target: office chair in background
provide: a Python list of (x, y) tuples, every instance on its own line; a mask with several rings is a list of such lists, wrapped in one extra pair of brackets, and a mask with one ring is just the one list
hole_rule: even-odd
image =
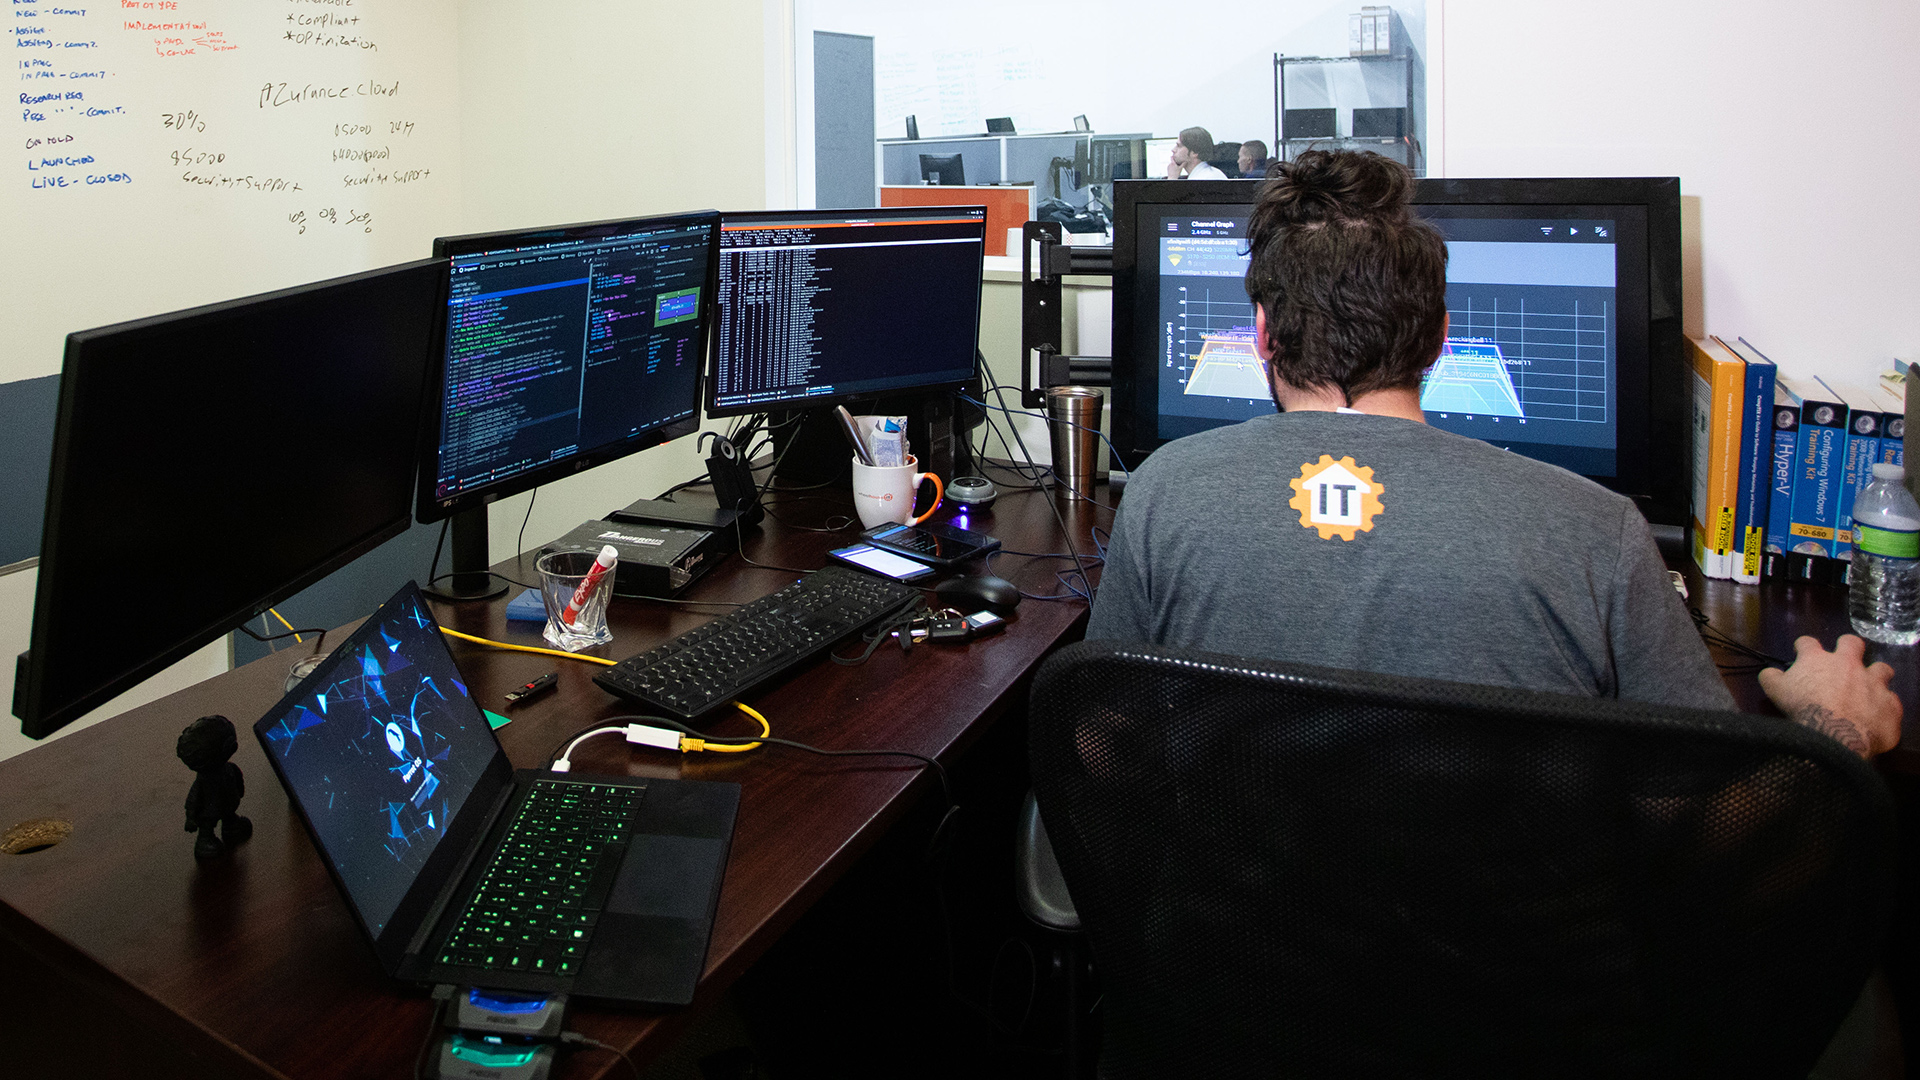
[(1056, 653), (1035, 678), (1030, 753), (1038, 803), (1101, 984), (1102, 1077), (1197, 1076), (1805, 1076), (1862, 989), (1890, 917), (1896, 857), (1891, 797), (1871, 767), (1837, 743), (1780, 720), (1347, 672), (1170, 649), (1087, 641)]

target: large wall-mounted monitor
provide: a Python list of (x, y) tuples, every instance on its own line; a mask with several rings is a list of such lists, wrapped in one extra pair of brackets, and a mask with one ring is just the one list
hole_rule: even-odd
[(718, 213), (704, 212), (435, 239), (434, 253), (449, 259), (450, 271), (416, 509), (419, 521), (435, 521), (661, 443), (697, 429), (700, 381), (714, 301)]
[(974, 377), (981, 299), (986, 208), (974, 206), (726, 213), (720, 229), (719, 312), (706, 410), (710, 417), (818, 407), (883, 396), (956, 389)]
[[(1632, 497), (1653, 524), (1684, 525), (1687, 511), (1687, 374), (1681, 325), (1679, 180), (1670, 178), (1427, 179), (1416, 182), (1416, 210), (1438, 227), (1448, 241), (1449, 340), (1422, 387), (1421, 401), (1428, 423), (1567, 468)], [(1253, 313), (1243, 282), (1248, 258), (1245, 231), (1259, 183), (1246, 181), (1151, 181), (1116, 184), (1114, 335), (1114, 433), (1119, 450), (1131, 465), (1170, 439), (1275, 411), (1253, 345)]]
[(42, 738), (406, 529), (412, 512), (415, 446), (445, 263), (424, 261), (202, 308), (71, 334), (66, 342), (29, 651), (19, 658), (12, 707), (28, 737)]

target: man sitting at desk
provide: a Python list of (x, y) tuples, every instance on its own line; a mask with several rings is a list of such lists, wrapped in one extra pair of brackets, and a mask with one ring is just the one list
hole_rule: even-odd
[[(1086, 637), (1148, 642), (1357, 670), (1718, 709), (1734, 703), (1672, 585), (1644, 519), (1629, 500), (1570, 472), (1426, 425), (1418, 397), (1422, 375), (1439, 355), (1447, 332), (1446, 246), (1438, 231), (1409, 212), (1412, 178), (1400, 164), (1371, 153), (1309, 151), (1265, 181), (1250, 223), (1247, 291), (1255, 306), (1256, 348), (1280, 414), (1179, 439), (1158, 450), (1134, 475), (1116, 521)], [(1787, 715), (1869, 757), (1898, 743), (1901, 708), (1887, 664), (1863, 665), (1864, 642), (1847, 634), (1831, 652), (1802, 637), (1791, 669), (1762, 672), (1761, 687)]]
[(1226, 173), (1208, 162), (1214, 151), (1214, 141), (1206, 128), (1196, 126), (1182, 130), (1173, 148), (1167, 173), (1168, 179), (1227, 179)]
[(1240, 147), (1237, 159), (1237, 168), (1242, 178), (1264, 178), (1270, 164), (1267, 147), (1263, 141), (1255, 139), (1243, 142)]

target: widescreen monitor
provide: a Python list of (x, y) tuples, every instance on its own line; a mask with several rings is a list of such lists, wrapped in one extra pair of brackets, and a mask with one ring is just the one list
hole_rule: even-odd
[(439, 520), (692, 432), (698, 426), (699, 385), (713, 309), (717, 212), (703, 212), (436, 239), (433, 250), (451, 263), (442, 330), (438, 340), (416, 513), (422, 522)]
[(69, 335), (62, 372), (29, 651), (18, 662), (12, 709), (29, 737), (42, 738), (404, 530), (411, 518), (417, 426), (426, 386), (435, 314), (446, 276), (444, 261), (426, 261)]
[(974, 377), (980, 313), (986, 209), (976, 205), (847, 210), (799, 210), (725, 214), (720, 231), (719, 312), (706, 410), (710, 417), (828, 406), (866, 398), (955, 389)]
[[(1428, 423), (1576, 471), (1632, 498), (1654, 524), (1683, 525), (1687, 510), (1687, 372), (1681, 332), (1679, 181), (1675, 178), (1426, 179), (1417, 182), (1416, 207), (1447, 238), (1450, 331), (1443, 353), (1422, 384), (1421, 401)], [(1274, 411), (1253, 345), (1253, 313), (1243, 284), (1248, 258), (1245, 231), (1259, 183), (1246, 181), (1150, 182), (1116, 184), (1113, 431), (1122, 456), (1133, 465), (1167, 440)]]

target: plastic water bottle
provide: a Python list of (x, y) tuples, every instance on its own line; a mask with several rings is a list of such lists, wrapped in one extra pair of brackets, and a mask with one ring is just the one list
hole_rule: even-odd
[(1920, 505), (1904, 485), (1904, 468), (1880, 462), (1872, 466), (1874, 481), (1858, 494), (1853, 509), (1853, 553), (1849, 576), (1849, 614), (1854, 631), (1868, 640), (1902, 645), (1920, 642)]

